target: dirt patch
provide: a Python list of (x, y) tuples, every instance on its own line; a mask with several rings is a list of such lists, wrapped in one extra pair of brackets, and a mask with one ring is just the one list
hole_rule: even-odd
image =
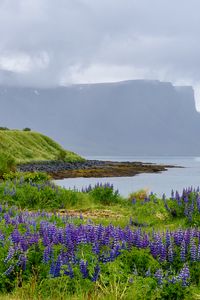
[(99, 210), (85, 211), (83, 212), (79, 210), (70, 210), (66, 211), (64, 210), (60, 210), (59, 213), (61, 215), (67, 215), (73, 217), (78, 217), (82, 216), (84, 218), (88, 218), (86, 219), (93, 218), (114, 218), (118, 219), (124, 216), (120, 214), (112, 211), (110, 210)]

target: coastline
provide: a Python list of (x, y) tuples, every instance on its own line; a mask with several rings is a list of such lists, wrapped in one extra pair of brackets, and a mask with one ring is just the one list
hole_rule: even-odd
[(37, 162), (25, 164), (18, 165), (18, 170), (22, 172), (32, 172), (37, 171), (42, 172), (46, 172), (54, 179), (74, 178), (81, 177), (89, 178), (90, 177), (125, 177), (134, 176), (143, 173), (159, 173), (167, 170), (167, 169), (177, 167), (177, 166), (151, 163), (133, 162), (104, 161), (96, 160), (87, 160), (83, 162), (73, 162), (53, 161)]

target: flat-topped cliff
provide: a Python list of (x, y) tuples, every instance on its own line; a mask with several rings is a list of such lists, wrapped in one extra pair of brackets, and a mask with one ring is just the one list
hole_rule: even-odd
[(66, 87), (48, 88), (43, 89), (0, 86), (0, 121), (2, 125), (14, 128), (30, 127), (36, 131), (40, 131), (54, 138), (66, 148), (71, 149), (84, 155), (196, 155), (200, 154), (200, 139), (198, 138), (200, 129), (200, 114), (196, 111), (193, 91), (192, 87), (177, 87), (167, 82), (139, 80), (132, 80), (116, 83), (88, 84), (71, 85)]

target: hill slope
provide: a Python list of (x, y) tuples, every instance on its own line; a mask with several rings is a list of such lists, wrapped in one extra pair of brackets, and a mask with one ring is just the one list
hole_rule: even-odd
[(5, 152), (10, 154), (15, 159), (17, 163), (23, 163), (33, 161), (54, 160), (58, 158), (60, 154), (66, 152), (65, 161), (81, 161), (82, 159), (81, 157), (74, 153), (63, 149), (60, 145), (48, 137), (39, 133), (35, 132), (26, 131), (10, 130), (6, 130), (4, 131), (0, 131), (0, 153)]

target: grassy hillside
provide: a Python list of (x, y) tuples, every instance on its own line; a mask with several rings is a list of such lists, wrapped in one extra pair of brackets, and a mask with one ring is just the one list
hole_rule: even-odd
[(65, 161), (78, 161), (83, 159), (76, 154), (70, 151), (65, 150), (57, 143), (50, 138), (46, 136), (36, 132), (15, 130), (5, 130), (0, 132), (0, 154), (5, 153), (11, 155), (15, 159), (17, 163), (23, 163), (33, 161), (53, 160), (58, 159), (59, 156), (65, 156)]

